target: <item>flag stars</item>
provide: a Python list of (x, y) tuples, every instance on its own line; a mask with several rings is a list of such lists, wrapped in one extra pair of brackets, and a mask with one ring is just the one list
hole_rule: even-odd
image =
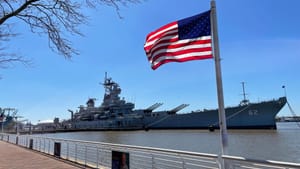
[(179, 39), (189, 39), (196, 38), (202, 36), (210, 35), (211, 34), (210, 25), (210, 11), (207, 11), (207, 12), (197, 15), (191, 17), (178, 21), (178, 31)]

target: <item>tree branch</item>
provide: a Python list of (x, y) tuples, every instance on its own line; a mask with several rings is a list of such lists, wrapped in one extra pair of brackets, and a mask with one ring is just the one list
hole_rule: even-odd
[[(64, 0), (2, 0), (0, 3), (0, 46), (2, 41), (8, 41), (17, 34), (12, 33), (10, 29), (6, 29), (9, 24), (10, 18), (16, 18), (21, 20), (26, 25), (28, 25), (32, 33), (35, 33), (48, 36), (48, 45), (51, 50), (60, 54), (67, 58), (71, 58), (75, 53), (75, 55), (79, 54), (77, 50), (72, 47), (72, 43), (66, 38), (66, 34), (83, 36), (79, 29), (80, 25), (87, 24), (88, 18), (82, 12), (83, 7), (95, 8), (99, 5), (111, 6), (115, 9), (119, 17), (122, 18), (119, 11), (121, 4), (125, 6), (129, 3), (139, 3), (139, 0)], [(5, 53), (1, 53), (4, 49), (3, 47), (0, 51), (0, 68), (8, 68), (7, 63), (12, 62), (16, 62), (29, 63), (24, 58), (11, 54)]]
[[(0, 25), (2, 24), (8, 19), (19, 14), (19, 13), (27, 8), (30, 4), (35, 2), (40, 0), (29, 0), (27, 1), (21, 6), (16, 10), (11, 12), (11, 13), (8, 14), (3, 16), (0, 20)], [(11, 8), (13, 7), (8, 3)]]

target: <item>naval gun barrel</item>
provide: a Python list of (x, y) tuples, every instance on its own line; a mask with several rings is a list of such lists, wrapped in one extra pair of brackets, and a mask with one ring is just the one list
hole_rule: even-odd
[(179, 111), (185, 108), (186, 107), (190, 105), (188, 104), (182, 104), (169, 111), (170, 112), (172, 113), (170, 114), (174, 114)]
[(150, 112), (151, 112), (155, 109), (156, 109), (162, 105), (164, 104), (162, 103), (156, 103), (152, 105), (146, 109), (144, 110)]

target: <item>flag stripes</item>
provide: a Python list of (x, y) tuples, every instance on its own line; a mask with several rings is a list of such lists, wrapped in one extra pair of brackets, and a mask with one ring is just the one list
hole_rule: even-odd
[[(195, 21), (201, 23), (203, 19), (203, 14), (200, 14), (202, 20), (198, 21), (199, 19), (199, 14), (195, 19), (192, 17), (188, 18), (189, 20), (194, 19), (192, 21), (194, 25), (184, 25), (185, 27), (180, 26), (178, 21), (173, 22), (166, 25), (160, 28), (155, 31), (148, 34), (144, 47), (148, 60), (151, 64), (152, 69), (156, 69), (161, 65), (170, 62), (183, 62), (192, 60), (196, 60), (212, 58), (212, 50), (210, 30), (205, 30), (208, 28), (202, 28), (203, 24), (202, 22), (201, 24), (199, 29), (199, 24), (195, 26)], [(188, 38), (186, 39), (180, 38), (179, 31), (181, 29), (186, 29), (187, 28), (192, 31), (196, 31), (200, 30), (209, 31), (209, 35), (204, 35), (194, 38)], [(184, 36), (188, 36), (190, 33), (194, 36), (193, 32), (192, 32), (188, 32), (189, 34)], [(183, 30), (181, 31), (187, 31)]]

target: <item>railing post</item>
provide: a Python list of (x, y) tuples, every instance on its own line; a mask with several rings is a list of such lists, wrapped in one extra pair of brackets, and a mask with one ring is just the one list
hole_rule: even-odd
[(39, 138), (39, 150), (41, 153), (41, 138)]
[(47, 146), (45, 146), (46, 142), (46, 138), (44, 138), (43, 149), (44, 154), (46, 151), (45, 147)]
[(219, 167), (223, 169), (224, 168), (225, 169), (229, 169), (229, 165), (226, 159), (224, 159), (222, 155), (219, 155), (218, 157), (218, 161)]
[(182, 160), (182, 168), (185, 169), (186, 168), (185, 163), (185, 161), (183, 157), (179, 154), (177, 154)]
[(48, 145), (48, 154), (50, 154), (50, 140), (49, 138)]
[(69, 160), (69, 142), (67, 142), (67, 160)]
[(99, 167), (99, 148), (98, 145), (96, 150), (97, 152), (97, 165), (96, 165), (98, 169)]
[(75, 162), (77, 162), (77, 144), (75, 142)]
[(19, 139), (17, 135), (16, 137), (16, 145), (18, 145), (18, 144)]
[(61, 156), (61, 143), (59, 142), (54, 142), (54, 156), (60, 158)]
[(155, 155), (151, 154), (152, 164), (152, 169), (155, 169), (154, 156)]
[(87, 163), (87, 146), (85, 144), (85, 167)]
[(34, 139), (30, 138), (29, 149), (33, 149), (33, 140)]

